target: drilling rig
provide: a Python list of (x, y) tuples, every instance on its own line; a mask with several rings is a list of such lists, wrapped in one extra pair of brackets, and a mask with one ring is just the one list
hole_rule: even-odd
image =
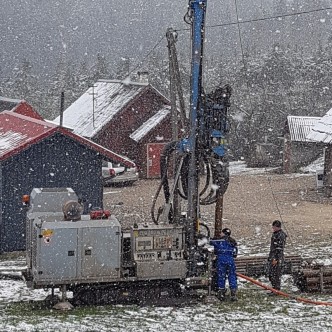
[[(99, 211), (92, 211), (87, 215), (82, 214), (82, 208), (76, 193), (70, 188), (34, 188), (29, 199), (27, 215), (27, 267), (25, 278), (29, 287), (51, 289), (54, 297), (54, 289), (59, 288), (62, 293), (62, 299), (57, 305), (63, 308), (69, 306), (66, 295), (67, 290), (73, 292), (73, 302), (78, 303), (95, 304), (124, 301), (141, 303), (150, 298), (180, 297), (188, 290), (199, 289), (211, 291), (211, 261), (212, 253), (201, 244), (209, 242), (210, 229), (200, 221), (200, 205), (216, 204), (215, 233), (221, 230), (222, 216), (222, 201), (229, 179), (227, 155), (228, 111), (230, 104), (231, 90), (229, 86), (220, 87), (206, 95), (202, 87), (203, 49), (207, 0), (190, 0), (185, 18), (186, 22), (191, 25), (192, 50), (191, 77), (191, 91), (189, 119), (181, 115), (184, 137), (169, 143), (165, 148), (161, 157), (161, 181), (156, 196), (163, 190), (165, 202), (156, 216), (152, 206), (151, 220), (123, 229), (115, 216)], [(172, 187), (169, 180), (170, 161), (176, 165), (172, 174)], [(200, 183), (203, 168), (205, 175), (205, 182)], [(186, 209), (182, 208), (179, 200), (186, 201)], [(170, 51), (174, 52), (174, 45), (169, 45)]]

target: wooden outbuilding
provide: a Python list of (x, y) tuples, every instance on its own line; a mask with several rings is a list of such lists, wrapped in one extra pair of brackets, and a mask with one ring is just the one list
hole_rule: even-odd
[[(75, 133), (92, 140), (97, 143), (136, 162), (140, 170), (140, 176), (146, 178), (160, 177), (159, 155), (164, 145), (172, 140), (172, 132), (170, 102), (147, 82), (137, 82), (113, 80), (99, 80), (78, 99), (64, 111), (62, 125), (71, 129)], [(58, 116), (54, 122), (59, 124), (62, 116)]]
[(88, 206), (103, 207), (102, 159), (123, 163), (129, 167), (135, 165), (131, 161), (61, 127), (33, 118), (10, 111), (1, 111), (0, 116), (0, 208), (1, 212), (0, 219), (0, 252), (16, 251), (25, 249), (25, 231), (26, 211), (22, 204), (22, 195), (30, 194), (33, 188), (60, 187), (71, 187), (84, 202), (84, 211), (88, 212)]
[(324, 149), (324, 160), (323, 183), (324, 192), (327, 197), (332, 196), (332, 109), (330, 109), (312, 128), (310, 132), (307, 137), (309, 140), (316, 142), (317, 146)]
[(320, 117), (298, 116), (288, 116), (285, 125), (284, 133), (283, 164), (283, 173), (291, 173), (296, 171), (300, 167), (305, 166), (315, 160), (318, 156), (322, 154), (322, 149), (318, 149), (316, 143), (307, 136), (311, 130), (318, 122), (321, 118)]

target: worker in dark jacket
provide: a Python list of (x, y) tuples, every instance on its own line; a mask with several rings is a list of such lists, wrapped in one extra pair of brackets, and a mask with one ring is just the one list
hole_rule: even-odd
[(287, 235), (283, 231), (281, 228), (281, 223), (278, 219), (272, 222), (272, 228), (273, 232), (271, 238), (270, 252), (268, 259), (268, 276), (272, 286), (275, 290), (280, 290), (281, 284), (281, 276), (283, 271), (284, 263), (284, 248), (286, 243), (286, 239)]
[(234, 258), (237, 256), (238, 250), (236, 241), (231, 237), (231, 230), (225, 227), (221, 232), (220, 236), (216, 238), (211, 240), (210, 243), (214, 248), (214, 252), (217, 257), (216, 263), (217, 281), (218, 293), (218, 297), (222, 302), (225, 298), (226, 292), (226, 280), (227, 276), (231, 293), (231, 300), (236, 301), (237, 282), (236, 269)]

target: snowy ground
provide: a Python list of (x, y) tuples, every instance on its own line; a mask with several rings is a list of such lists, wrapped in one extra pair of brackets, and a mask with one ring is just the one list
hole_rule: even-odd
[[(42, 290), (28, 290), (23, 281), (5, 280), (0, 280), (0, 331), (114, 331), (159, 331), (248, 331), (332, 331), (332, 307), (306, 304), (290, 299), (279, 297), (269, 297), (264, 290), (245, 281), (240, 280), (239, 291), (239, 301), (213, 304), (177, 307), (144, 307), (119, 305), (76, 308), (70, 312), (60, 312), (43, 307), (41, 302), (45, 297), (47, 293)], [(283, 289), (292, 294), (299, 296), (290, 276), (283, 276)], [(332, 295), (312, 294), (301, 294), (302, 297), (308, 297), (316, 300), (332, 302)], [(0, 268), (20, 266), (24, 265), (24, 260), (20, 258), (15, 260), (0, 262)], [(326, 248), (320, 248), (321, 252), (332, 251), (332, 246), (325, 244)], [(304, 247), (300, 249), (309, 254), (307, 248)], [(260, 281), (267, 283), (266, 278), (261, 278)]]
[[(190, 305), (179, 307), (144, 307), (119, 305), (76, 308), (69, 312), (60, 312), (45, 308), (41, 303), (47, 294), (44, 290), (29, 290), (21, 280), (0, 280), (0, 331), (99, 331), (156, 331), (160, 332), (173, 331), (308, 331), (332, 331), (332, 306), (304, 304), (293, 299), (267, 296), (265, 291), (245, 281), (240, 280), (239, 291), (239, 301), (213, 304)], [(308, 243), (298, 248), (298, 253), (306, 257), (313, 257), (327, 264), (331, 264), (330, 259), (332, 251), (332, 245), (327, 241), (312, 246)], [(22, 267), (25, 263), (23, 258), (0, 261), (0, 270), (8, 268), (12, 269)], [(244, 162), (232, 163), (231, 173), (236, 174), (244, 172), (259, 173), (263, 170), (249, 169), (245, 168)], [(266, 249), (258, 246), (247, 247), (239, 238), (240, 251), (244, 253), (266, 253)], [(298, 296), (297, 289), (293, 284), (290, 276), (283, 276), (283, 290)], [(322, 294), (302, 294), (300, 296), (322, 301), (332, 302), (332, 295)], [(260, 280), (267, 283), (265, 277)], [(315, 167), (309, 171), (315, 171)]]
[[(232, 161), (234, 162), (230, 162), (230, 173), (231, 175), (240, 174), (260, 174), (264, 173), (268, 171), (271, 171), (275, 168), (250, 168), (246, 167), (246, 163), (243, 161)], [(320, 157), (312, 163), (310, 165), (303, 167), (300, 168), (300, 175), (314, 173), (319, 169), (322, 169), (324, 164), (324, 158)]]

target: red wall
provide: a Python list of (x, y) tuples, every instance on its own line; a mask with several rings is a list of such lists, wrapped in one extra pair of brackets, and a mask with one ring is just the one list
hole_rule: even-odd
[[(139, 164), (141, 171), (141, 176), (146, 179), (147, 176), (147, 166), (148, 168), (147, 161), (147, 143), (166, 143), (172, 141), (171, 119), (170, 114), (146, 136), (142, 141), (137, 144), (138, 148), (138, 152), (137, 163)], [(163, 137), (163, 140), (156, 139), (156, 136)]]
[(39, 120), (44, 120), (29, 104), (24, 101), (22, 101), (12, 110), (13, 112), (26, 116)]
[[(131, 139), (129, 136), (145, 122), (160, 110), (163, 105), (168, 104), (167, 100), (162, 96), (156, 93), (154, 89), (148, 86), (122, 110), (117, 115), (110, 123), (106, 125), (102, 132), (97, 135), (93, 140), (99, 144), (115, 152), (126, 156), (136, 162), (139, 167), (141, 168), (143, 177), (146, 177), (146, 142), (155, 142), (159, 143), (166, 141), (170, 141), (171, 137), (171, 127), (170, 116), (167, 117), (146, 136), (142, 141), (138, 143)], [(164, 137), (163, 141), (156, 141), (155, 136)]]

